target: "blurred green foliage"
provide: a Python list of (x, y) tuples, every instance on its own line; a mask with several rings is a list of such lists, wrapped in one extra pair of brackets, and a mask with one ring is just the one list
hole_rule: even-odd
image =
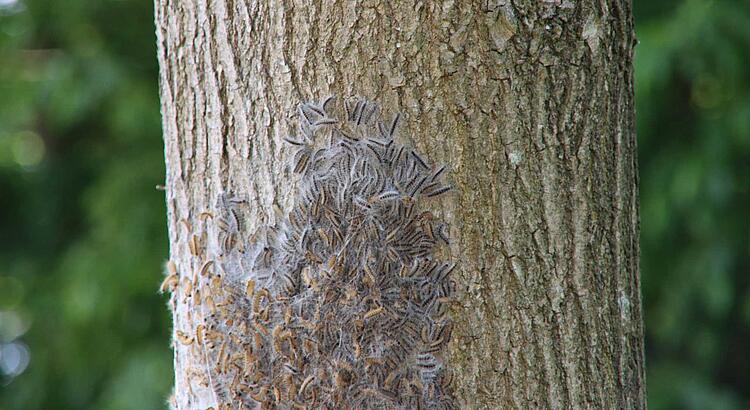
[(637, 33), (640, 43), (636, 49), (636, 93), (641, 181), (642, 279), (646, 327), (647, 371), (650, 405), (652, 409), (750, 409), (750, 1), (679, 1), (635, 2)]
[[(163, 409), (173, 379), (169, 346), (170, 323), (164, 300), (155, 293), (160, 281), (160, 267), (167, 255), (164, 195), (154, 188), (164, 177), (152, 3), (148, 1), (86, 1), (0, 0), (0, 344), (5, 346), (0, 353), (0, 409)], [(21, 369), (25, 347), (31, 353), (28, 367), (16, 378), (11, 377)]]
[[(172, 383), (171, 354), (167, 344), (170, 324), (164, 301), (155, 291), (160, 280), (159, 267), (168, 255), (163, 194), (153, 188), (164, 176), (151, 1), (117, 0), (84, 1), (0, 0), (0, 409), (162, 409)], [(641, 172), (642, 234), (642, 263), (649, 401), (652, 409), (750, 409), (750, 123), (750, 3), (745, 1), (635, 1), (638, 44), (636, 52), (637, 110)]]

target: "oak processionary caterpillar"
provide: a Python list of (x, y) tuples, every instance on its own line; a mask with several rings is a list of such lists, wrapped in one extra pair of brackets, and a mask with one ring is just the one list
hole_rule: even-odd
[[(334, 98), (299, 105), (299, 136), (283, 138), (295, 151), (292, 169), (300, 175), (300, 186), (291, 212), (277, 225), (247, 236), (241, 211), (243, 201), (221, 197), (215, 222), (220, 233), (217, 243), (216, 269), (225, 275), (214, 275), (204, 300), (211, 296), (205, 328), (197, 336), (213, 362), (208, 372), (217, 401), (232, 408), (425, 409), (458, 409), (451, 387), (451, 377), (440, 356), (451, 337), (452, 324), (447, 313), (456, 286), (450, 277), (455, 265), (437, 260), (436, 249), (448, 242), (447, 227), (422, 205), (451, 190), (442, 180), (447, 167), (431, 165), (423, 156), (396, 141), (400, 115), (386, 122), (380, 119), (380, 107), (364, 99), (352, 98), (343, 102), (343, 119), (333, 115)], [(211, 277), (212, 266), (202, 265), (201, 275)]]

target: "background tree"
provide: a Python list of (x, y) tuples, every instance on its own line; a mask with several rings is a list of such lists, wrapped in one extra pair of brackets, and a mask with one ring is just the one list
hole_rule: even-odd
[[(290, 117), (299, 101), (330, 94), (372, 96), (387, 109), (403, 109), (405, 136), (434, 162), (451, 164), (457, 195), (438, 211), (449, 221), (455, 241), (450, 251), (461, 268), (455, 279), (460, 290), (454, 333), (446, 364), (454, 373), (454, 386), (464, 408), (596, 406), (601, 407), (645, 407), (645, 396), (639, 275), (637, 177), (632, 72), (633, 29), (629, 2), (613, 1), (603, 3), (569, 2), (520, 5), (365, 3), (356, 5), (316, 3), (306, 5), (178, 4), (158, 1), (156, 9), (167, 168), (167, 200), (172, 260), (182, 281), (189, 281), (204, 263), (200, 240), (198, 214), (213, 207), (224, 191), (249, 201), (248, 231), (274, 219), (274, 205), (288, 213), (294, 186), (285, 161), (290, 152), (279, 142), (294, 128)], [(177, 407), (216, 406), (221, 386), (199, 388), (208, 356), (190, 346), (205, 322), (196, 304), (195, 285), (177, 287), (174, 296), (176, 391)], [(198, 286), (202, 296), (214, 292), (206, 285)]]
[[(168, 350), (169, 320), (163, 301), (154, 292), (160, 280), (157, 268), (167, 257), (163, 194), (152, 187), (163, 182), (164, 165), (161, 142), (152, 4), (146, 1), (70, 1), (0, 0), (0, 350), (0, 407), (11, 409), (107, 409), (162, 408), (172, 384), (172, 353)], [(649, 408), (747, 409), (750, 389), (745, 352), (750, 330), (747, 205), (750, 201), (748, 158), (750, 154), (750, 83), (746, 74), (750, 44), (750, 10), (745, 2), (671, 0), (655, 2), (634, 1), (637, 39), (635, 67), (642, 220), (641, 241)], [(28, 367), (14, 365), (12, 352), (18, 344), (29, 349)]]

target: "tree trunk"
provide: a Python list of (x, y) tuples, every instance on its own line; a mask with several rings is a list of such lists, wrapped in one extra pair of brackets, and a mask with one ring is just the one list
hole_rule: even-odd
[[(453, 374), (452, 389), (456, 407), (476, 409), (517, 408), (646, 408), (639, 268), (638, 189), (632, 70), (634, 38), (629, 0), (520, 2), (492, 1), (457, 2), (317, 1), (304, 2), (180, 1), (155, 0), (166, 165), (166, 195), (171, 256), (165, 287), (173, 290), (170, 306), (174, 314), (175, 388), (172, 404), (181, 409), (235, 407), (247, 400), (231, 393), (230, 381), (211, 367), (232, 362), (243, 333), (216, 335), (214, 323), (245, 314), (234, 305), (220, 302), (238, 297), (221, 265), (221, 241), (253, 242), (264, 226), (278, 225), (294, 207), (300, 178), (289, 170), (294, 151), (282, 139), (296, 130), (298, 103), (335, 96), (360, 95), (378, 102), (385, 113), (402, 112), (399, 140), (439, 164), (448, 164), (454, 193), (435, 203), (433, 213), (450, 226), (449, 259), (458, 264), (451, 276), (456, 283), (452, 338), (443, 354), (443, 366)], [(235, 197), (243, 209), (236, 237), (227, 239), (227, 206)], [(269, 400), (280, 393), (268, 390)], [(224, 285), (224, 296), (214, 294)]]

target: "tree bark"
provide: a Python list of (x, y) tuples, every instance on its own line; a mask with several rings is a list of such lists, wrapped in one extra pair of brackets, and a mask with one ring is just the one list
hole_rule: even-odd
[(175, 393), (171, 401), (178, 409), (219, 407), (228, 401), (206, 367), (215, 354), (205, 351), (206, 295), (215, 271), (205, 265), (215, 233), (208, 226), (225, 192), (248, 201), (244, 228), (248, 232), (276, 222), (291, 209), (298, 181), (289, 170), (291, 150), (281, 140), (296, 128), (296, 104), (325, 97), (359, 95), (378, 101), (384, 111), (402, 113), (401, 139), (437, 163), (449, 164), (456, 193), (440, 203), (435, 214), (449, 223), (458, 302), (450, 312), (455, 324), (444, 365), (454, 374), (453, 387), (459, 408), (646, 408), (639, 268), (639, 208), (632, 65), (634, 40), (631, 5), (629, 0), (520, 2), (514, 1), (431, 2), (343, 1), (280, 2), (156, 0), (156, 22), (165, 151), (171, 277), (164, 286), (175, 289), (169, 302), (174, 315)]

